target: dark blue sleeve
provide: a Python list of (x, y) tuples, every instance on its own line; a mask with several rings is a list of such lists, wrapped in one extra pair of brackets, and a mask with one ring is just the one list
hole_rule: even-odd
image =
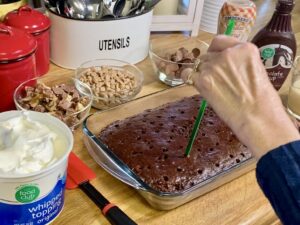
[(300, 225), (300, 141), (295, 141), (277, 148), (269, 152), (260, 159), (257, 164), (256, 173), (257, 180), (265, 195), (269, 200), (276, 213), (282, 222), (287, 225)]

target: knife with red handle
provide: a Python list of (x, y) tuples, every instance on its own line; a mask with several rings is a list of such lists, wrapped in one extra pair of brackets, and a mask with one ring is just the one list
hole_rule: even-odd
[(138, 225), (130, 218), (118, 207), (108, 201), (89, 181), (96, 177), (95, 173), (86, 165), (72, 152), (70, 153), (68, 164), (68, 169), (66, 187), (68, 189), (73, 189), (79, 187), (95, 204), (99, 207), (103, 214), (109, 221), (113, 225)]

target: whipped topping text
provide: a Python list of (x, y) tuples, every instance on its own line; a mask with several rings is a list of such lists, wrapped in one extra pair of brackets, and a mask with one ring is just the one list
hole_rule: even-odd
[(56, 133), (52, 132), (48, 127), (41, 123), (30, 119), (24, 112), (23, 115), (0, 123), (0, 174), (26, 174), (39, 171), (51, 164), (56, 160), (54, 156), (54, 142), (57, 137)]

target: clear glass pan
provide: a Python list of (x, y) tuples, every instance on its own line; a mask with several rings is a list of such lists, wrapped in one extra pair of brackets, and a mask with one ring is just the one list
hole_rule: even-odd
[(101, 130), (111, 123), (117, 120), (121, 120), (142, 112), (147, 109), (155, 108), (164, 104), (197, 94), (197, 91), (191, 86), (182, 85), (174, 88), (169, 89), (131, 101), (113, 108), (90, 115), (83, 123), (84, 138), (84, 142), (90, 154), (97, 163), (113, 176), (136, 189), (149, 203), (154, 208), (162, 210), (169, 210), (179, 206), (216, 188), (238, 177), (255, 168), (255, 159), (253, 158), (243, 161), (227, 170), (216, 175), (192, 187), (181, 192), (172, 193), (168, 192), (160, 192), (155, 190), (150, 187), (125, 164), (119, 159), (115, 155), (109, 148), (109, 147), (102, 143), (97, 137)]

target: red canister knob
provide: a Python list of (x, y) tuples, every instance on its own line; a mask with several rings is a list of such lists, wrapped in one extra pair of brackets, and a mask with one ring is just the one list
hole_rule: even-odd
[(15, 88), (20, 84), (25, 81), (35, 77), (36, 75), (35, 55), (34, 55), (37, 45), (36, 40), (30, 35), (26, 32), (22, 30), (0, 24), (0, 81), (1, 85), (0, 94), (1, 101), (0, 102), (0, 112), (10, 110), (15, 108), (14, 106), (13, 95)]
[(49, 18), (38, 11), (33, 9), (26, 5), (21, 7), (17, 10), (11, 11), (5, 17), (3, 22), (7, 25), (10, 26), (22, 29), (26, 31), (32, 35), (36, 40), (38, 45), (36, 53), (37, 75), (40, 76), (46, 73), (49, 69), (50, 48), (49, 37), (49, 29), (51, 24)]

